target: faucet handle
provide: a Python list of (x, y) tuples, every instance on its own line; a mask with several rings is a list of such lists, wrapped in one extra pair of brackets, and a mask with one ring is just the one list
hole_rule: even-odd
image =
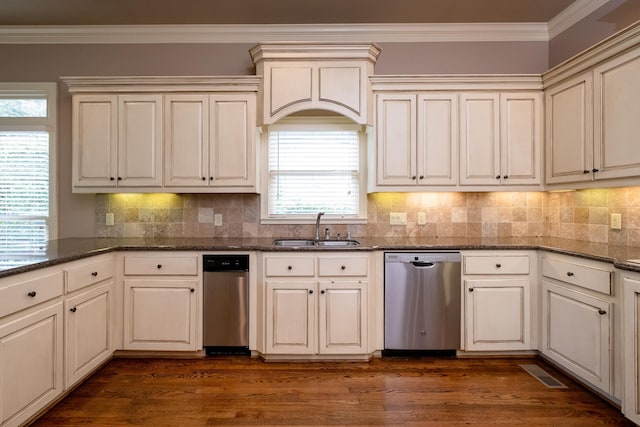
[(328, 226), (326, 229), (325, 227), (324, 239), (327, 240), (330, 238), (330, 234)]

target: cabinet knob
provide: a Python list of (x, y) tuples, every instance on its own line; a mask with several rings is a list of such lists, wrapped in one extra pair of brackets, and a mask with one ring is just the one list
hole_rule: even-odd
[(195, 292), (195, 289), (194, 288), (190, 288), (190, 292), (193, 293)]
[(592, 172), (595, 173), (599, 172), (599, 169), (595, 168), (594, 169), (593, 167)]
[(583, 174), (587, 174), (591, 172), (591, 171), (585, 169), (584, 171), (583, 169)]
[(567, 276), (570, 277), (574, 276), (574, 273), (572, 272), (567, 272)]
[(344, 265), (343, 265), (341, 266), (341, 270), (344, 270), (342, 271), (346, 270), (346, 266)]
[(421, 180), (425, 179), (424, 178), (424, 175), (420, 175), (419, 178)]
[(497, 263), (496, 266), (496, 268), (501, 268), (501, 264), (499, 263)]
[(313, 294), (313, 290), (309, 290), (309, 294)]
[(600, 315), (605, 315), (607, 312), (605, 310), (601, 309), (599, 309), (598, 312)]
[(412, 178), (412, 180), (416, 180), (416, 176), (412, 176), (411, 180)]
[(474, 288), (469, 288), (469, 292), (473, 292), (474, 290)]
[(109, 181), (113, 181), (116, 179), (113, 177), (108, 178), (111, 180)]
[(70, 312), (74, 313), (78, 310), (77, 309), (76, 307), (72, 307), (71, 309), (70, 307)]
[(508, 179), (509, 177), (510, 176), (507, 175), (503, 176), (503, 179)]
[(326, 291), (325, 290), (321, 290), (321, 294), (325, 294)]
[(205, 181), (206, 181), (206, 177), (202, 177), (202, 180)]
[(27, 293), (28, 296), (33, 298), (34, 297), (37, 295), (36, 291), (31, 291)]
[(501, 177), (502, 176), (498, 175), (497, 174), (496, 179), (500, 179)]
[(209, 177), (209, 180), (212, 181), (214, 180), (214, 177), (210, 176), (212, 177)]
[(291, 265), (288, 265), (287, 268), (287, 270), (291, 271), (293, 268)]
[(122, 180), (122, 177), (117, 177), (117, 180), (120, 181)]
[(98, 272), (96, 271), (92, 272), (91, 271), (91, 276), (96, 277), (98, 274)]
[(162, 265), (161, 264), (157, 264), (157, 269), (161, 269), (162, 267)]

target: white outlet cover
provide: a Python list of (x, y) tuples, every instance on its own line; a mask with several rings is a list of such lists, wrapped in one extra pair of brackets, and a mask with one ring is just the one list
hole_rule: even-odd
[(105, 222), (106, 226), (114, 226), (114, 213), (106, 213), (106, 215)]
[(426, 217), (426, 213), (424, 212), (419, 212), (417, 218), (417, 224), (420, 225), (426, 225), (427, 222)]
[(619, 230), (622, 228), (621, 225), (621, 214), (617, 213), (612, 213), (614, 214), (611, 214), (610, 228), (615, 230)]
[(214, 226), (221, 226), (222, 224), (222, 214), (215, 214), (214, 217)]
[(393, 225), (406, 225), (407, 223), (407, 214), (405, 213), (390, 213), (390, 224)]

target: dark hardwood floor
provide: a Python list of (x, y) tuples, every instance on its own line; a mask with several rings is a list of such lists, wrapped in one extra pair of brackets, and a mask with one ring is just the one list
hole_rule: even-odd
[[(376, 359), (368, 363), (269, 363), (246, 357), (223, 357), (191, 360), (159, 359), (114, 359), (57, 405), (35, 422), (34, 426), (112, 426), (135, 425), (165, 426), (238, 425), (345, 425), (481, 426), (492, 425), (515, 426), (589, 426), (606, 425), (633, 426), (616, 408), (536, 358), (449, 359), (445, 358), (392, 359)], [(521, 368), (519, 364), (537, 364), (566, 385), (567, 389), (549, 389)]]

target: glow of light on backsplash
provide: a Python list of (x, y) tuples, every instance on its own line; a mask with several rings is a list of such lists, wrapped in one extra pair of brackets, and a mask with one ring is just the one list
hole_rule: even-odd
[(127, 206), (138, 206), (159, 207), (174, 206), (182, 197), (182, 195), (173, 193), (115, 193), (110, 195), (115, 203)]

